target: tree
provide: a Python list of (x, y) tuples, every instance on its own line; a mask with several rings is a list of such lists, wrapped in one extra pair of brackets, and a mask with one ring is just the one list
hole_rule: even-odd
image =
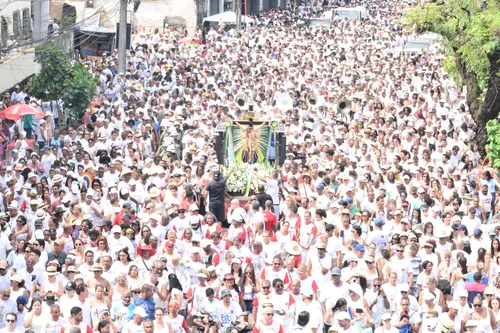
[(66, 115), (65, 122), (69, 125), (75, 125), (81, 123), (85, 110), (94, 96), (96, 87), (98, 80), (79, 62), (72, 63), (67, 55), (55, 44), (51, 42), (37, 48), (35, 55), (35, 61), (41, 65), (41, 69), (40, 73), (34, 76), (29, 85), (29, 93), (35, 97), (45, 101), (49, 101), (61, 99), (65, 103)]
[(486, 125), (489, 120), (494, 119), (500, 114), (500, 3), (496, 0), (441, 0), (437, 2), (420, 5), (405, 13), (402, 25), (415, 28), (417, 32), (430, 31), (441, 34), (443, 38), (443, 43), (448, 55), (443, 64), (448, 74), (460, 84), (467, 86), (466, 99), (472, 116), (477, 126), (477, 134), (475, 138), (483, 154), (487, 141)]
[(488, 156), (491, 160), (490, 165), (495, 168), (500, 169), (500, 122), (495, 119), (488, 121), (486, 128), (488, 136), (488, 143), (486, 147), (486, 151)]

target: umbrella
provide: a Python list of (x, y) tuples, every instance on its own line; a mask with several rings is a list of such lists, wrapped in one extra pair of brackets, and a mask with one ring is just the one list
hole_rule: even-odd
[(200, 44), (202, 43), (201, 39), (194, 37), (185, 37), (176, 42), (179, 44), (197, 43)]
[(21, 116), (32, 115), (34, 115), (42, 119), (45, 115), (44, 111), (40, 111), (34, 107), (30, 105), (24, 104), (16, 104), (7, 108), (0, 112), (0, 118), (5, 118), (11, 120), (17, 120), (21, 118)]

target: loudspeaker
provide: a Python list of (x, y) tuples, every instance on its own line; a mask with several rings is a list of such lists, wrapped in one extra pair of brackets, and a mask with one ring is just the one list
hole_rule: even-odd
[(277, 144), (278, 150), (276, 155), (280, 158), (278, 158), (278, 163), (281, 167), (283, 165), (285, 160), (286, 160), (286, 148), (287, 150), (286, 141), (286, 137), (285, 133), (278, 133), (278, 146)]
[(218, 132), (216, 136), (215, 137), (215, 143), (216, 155), (218, 164), (222, 165), (226, 164), (224, 162), (224, 156), (223, 141), (224, 143), (223, 136), (223, 132)]
[[(131, 24), (129, 23), (127, 23), (126, 32), (126, 49), (129, 50), (131, 45)], [(118, 49), (119, 47), (119, 37), (120, 24), (118, 23), (117, 22), (116, 27), (115, 48)]]

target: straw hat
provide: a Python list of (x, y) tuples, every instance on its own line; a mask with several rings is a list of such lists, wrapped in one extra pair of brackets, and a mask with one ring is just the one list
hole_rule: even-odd
[(124, 167), (121, 172), (120, 174), (120, 178), (121, 178), (126, 175), (128, 174), (132, 174), (132, 170), (127, 167)]
[(46, 274), (49, 276), (53, 276), (58, 274), (57, 269), (55, 266), (48, 266), (46, 270)]
[(161, 192), (161, 190), (155, 187), (151, 188), (148, 194), (148, 195), (150, 198), (154, 198), (159, 196)]
[(101, 264), (96, 263), (94, 264), (93, 265), (90, 270), (91, 271), (95, 272), (96, 271), (103, 271), (103, 268)]
[(293, 241), (286, 243), (284, 246), (284, 250), (288, 253), (295, 256), (298, 255), (302, 254), (303, 251), (301, 246), (295, 241)]

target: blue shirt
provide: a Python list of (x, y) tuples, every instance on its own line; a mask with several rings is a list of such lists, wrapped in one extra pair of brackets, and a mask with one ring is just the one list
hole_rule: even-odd
[(152, 297), (148, 298), (149, 299), (144, 299), (138, 296), (137, 295), (134, 299), (134, 305), (136, 306), (140, 306), (144, 308), (148, 316), (147, 319), (154, 320), (154, 317), (155, 303)]

